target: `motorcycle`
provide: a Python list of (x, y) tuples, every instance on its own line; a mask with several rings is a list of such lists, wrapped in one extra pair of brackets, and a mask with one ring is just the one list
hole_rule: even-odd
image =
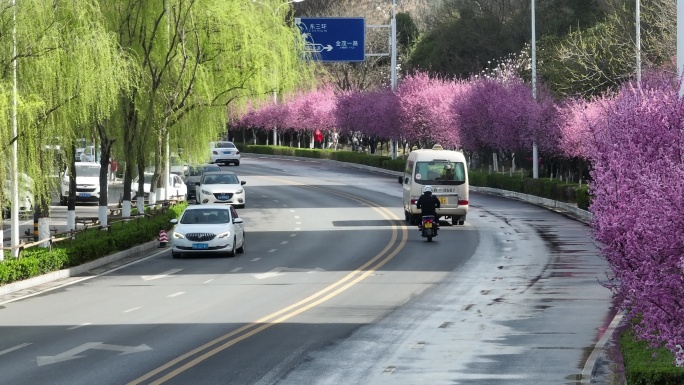
[(434, 215), (427, 215), (422, 217), (421, 232), (421, 237), (426, 237), (428, 242), (432, 242), (433, 237), (437, 237), (439, 227), (439, 223), (435, 219)]

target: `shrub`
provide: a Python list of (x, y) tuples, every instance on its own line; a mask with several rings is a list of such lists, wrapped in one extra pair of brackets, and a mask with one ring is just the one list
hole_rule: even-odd
[(53, 271), (80, 265), (118, 251), (129, 249), (157, 238), (161, 229), (168, 230), (172, 229), (171, 219), (178, 218), (187, 206), (187, 202), (167, 208), (166, 210), (153, 212), (150, 217), (140, 217), (134, 220), (112, 224), (109, 230), (97, 228), (90, 228), (75, 235), (74, 239), (57, 243), (51, 248), (45, 248), (33, 247), (22, 251), (19, 258), (6, 258), (0, 265), (0, 285), (26, 279)]
[(629, 329), (620, 334), (620, 348), (622, 353), (625, 366), (626, 378), (628, 384), (658, 385), (677, 385), (684, 384), (684, 368), (675, 366), (674, 362), (675, 358), (673, 353), (664, 347), (656, 348), (651, 348), (646, 341), (637, 340), (633, 331)]

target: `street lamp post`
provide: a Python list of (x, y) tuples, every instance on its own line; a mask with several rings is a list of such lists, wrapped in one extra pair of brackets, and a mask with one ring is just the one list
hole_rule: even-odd
[[(535, 0), (531, 0), (531, 65), (532, 73), (531, 77), (532, 87), (532, 92), (533, 98), (536, 102), (537, 95), (536, 82), (536, 40), (535, 17)], [(533, 143), (533, 179), (537, 179), (539, 177), (538, 172), (538, 148), (535, 140)]]
[[(255, 3), (265, 6), (271, 10), (273, 14), (273, 20), (275, 24), (277, 22), (278, 14), (279, 10), (283, 7), (288, 5), (292, 3), (297, 3), (305, 1), (303, 0), (290, 0), (279, 5), (275, 9), (268, 4), (257, 0), (251, 0)], [(277, 104), (277, 68), (274, 63), (273, 78), (274, 76), (273, 95), (273, 101), (274, 105)], [(277, 137), (277, 127), (273, 126), (273, 144), (274, 146), (278, 144)]]
[[(394, 93), (396, 91), (397, 83), (397, 46), (396, 15), (396, 0), (392, 0), (392, 8), (391, 31), (391, 88)], [(397, 159), (397, 150), (398, 144), (396, 140), (392, 144), (392, 159)]]
[(640, 16), (640, 0), (636, 0), (636, 76), (637, 82), (641, 82), (641, 49)]

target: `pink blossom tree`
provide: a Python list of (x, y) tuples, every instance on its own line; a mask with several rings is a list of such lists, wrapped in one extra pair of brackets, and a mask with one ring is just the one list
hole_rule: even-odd
[(455, 123), (452, 106), (457, 93), (457, 83), (439, 78), (432, 78), (426, 73), (421, 72), (405, 77), (397, 89), (397, 96), (399, 103), (399, 109), (400, 129), (407, 142), (428, 144), (439, 143), (445, 147), (459, 147), (461, 143), (459, 132)]
[(594, 237), (603, 244), (602, 251), (608, 260), (615, 275), (614, 289), (619, 293), (620, 305), (637, 323), (634, 328), (640, 338), (650, 341), (654, 345), (664, 345), (676, 354), (680, 363), (684, 358), (684, 353), (677, 346), (684, 346), (684, 267), (681, 262), (684, 251), (684, 238), (681, 233), (684, 228), (684, 103), (678, 94), (679, 85), (672, 81), (657, 79), (651, 83), (645, 81), (638, 85), (631, 84), (624, 87), (611, 103), (602, 103), (604, 118), (593, 122), (590, 127), (594, 141), (590, 148), (593, 165), (591, 191), (594, 197), (590, 208), (594, 215)]

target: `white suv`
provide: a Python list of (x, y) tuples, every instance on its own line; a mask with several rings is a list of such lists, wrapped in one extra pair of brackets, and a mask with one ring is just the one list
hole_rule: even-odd
[(210, 163), (215, 164), (228, 164), (232, 163), (239, 167), (240, 161), (240, 152), (237, 148), (233, 142), (227, 141), (220, 141), (216, 142), (212, 142), (212, 146), (210, 158)]
[[(75, 162), (76, 174), (76, 190), (75, 194), (76, 201), (81, 201), (98, 202), (100, 195), (100, 187), (99, 182), (100, 164), (92, 162)], [(60, 186), (60, 205), (66, 205), (69, 193), (69, 172), (67, 168), (62, 175), (62, 178)]]

